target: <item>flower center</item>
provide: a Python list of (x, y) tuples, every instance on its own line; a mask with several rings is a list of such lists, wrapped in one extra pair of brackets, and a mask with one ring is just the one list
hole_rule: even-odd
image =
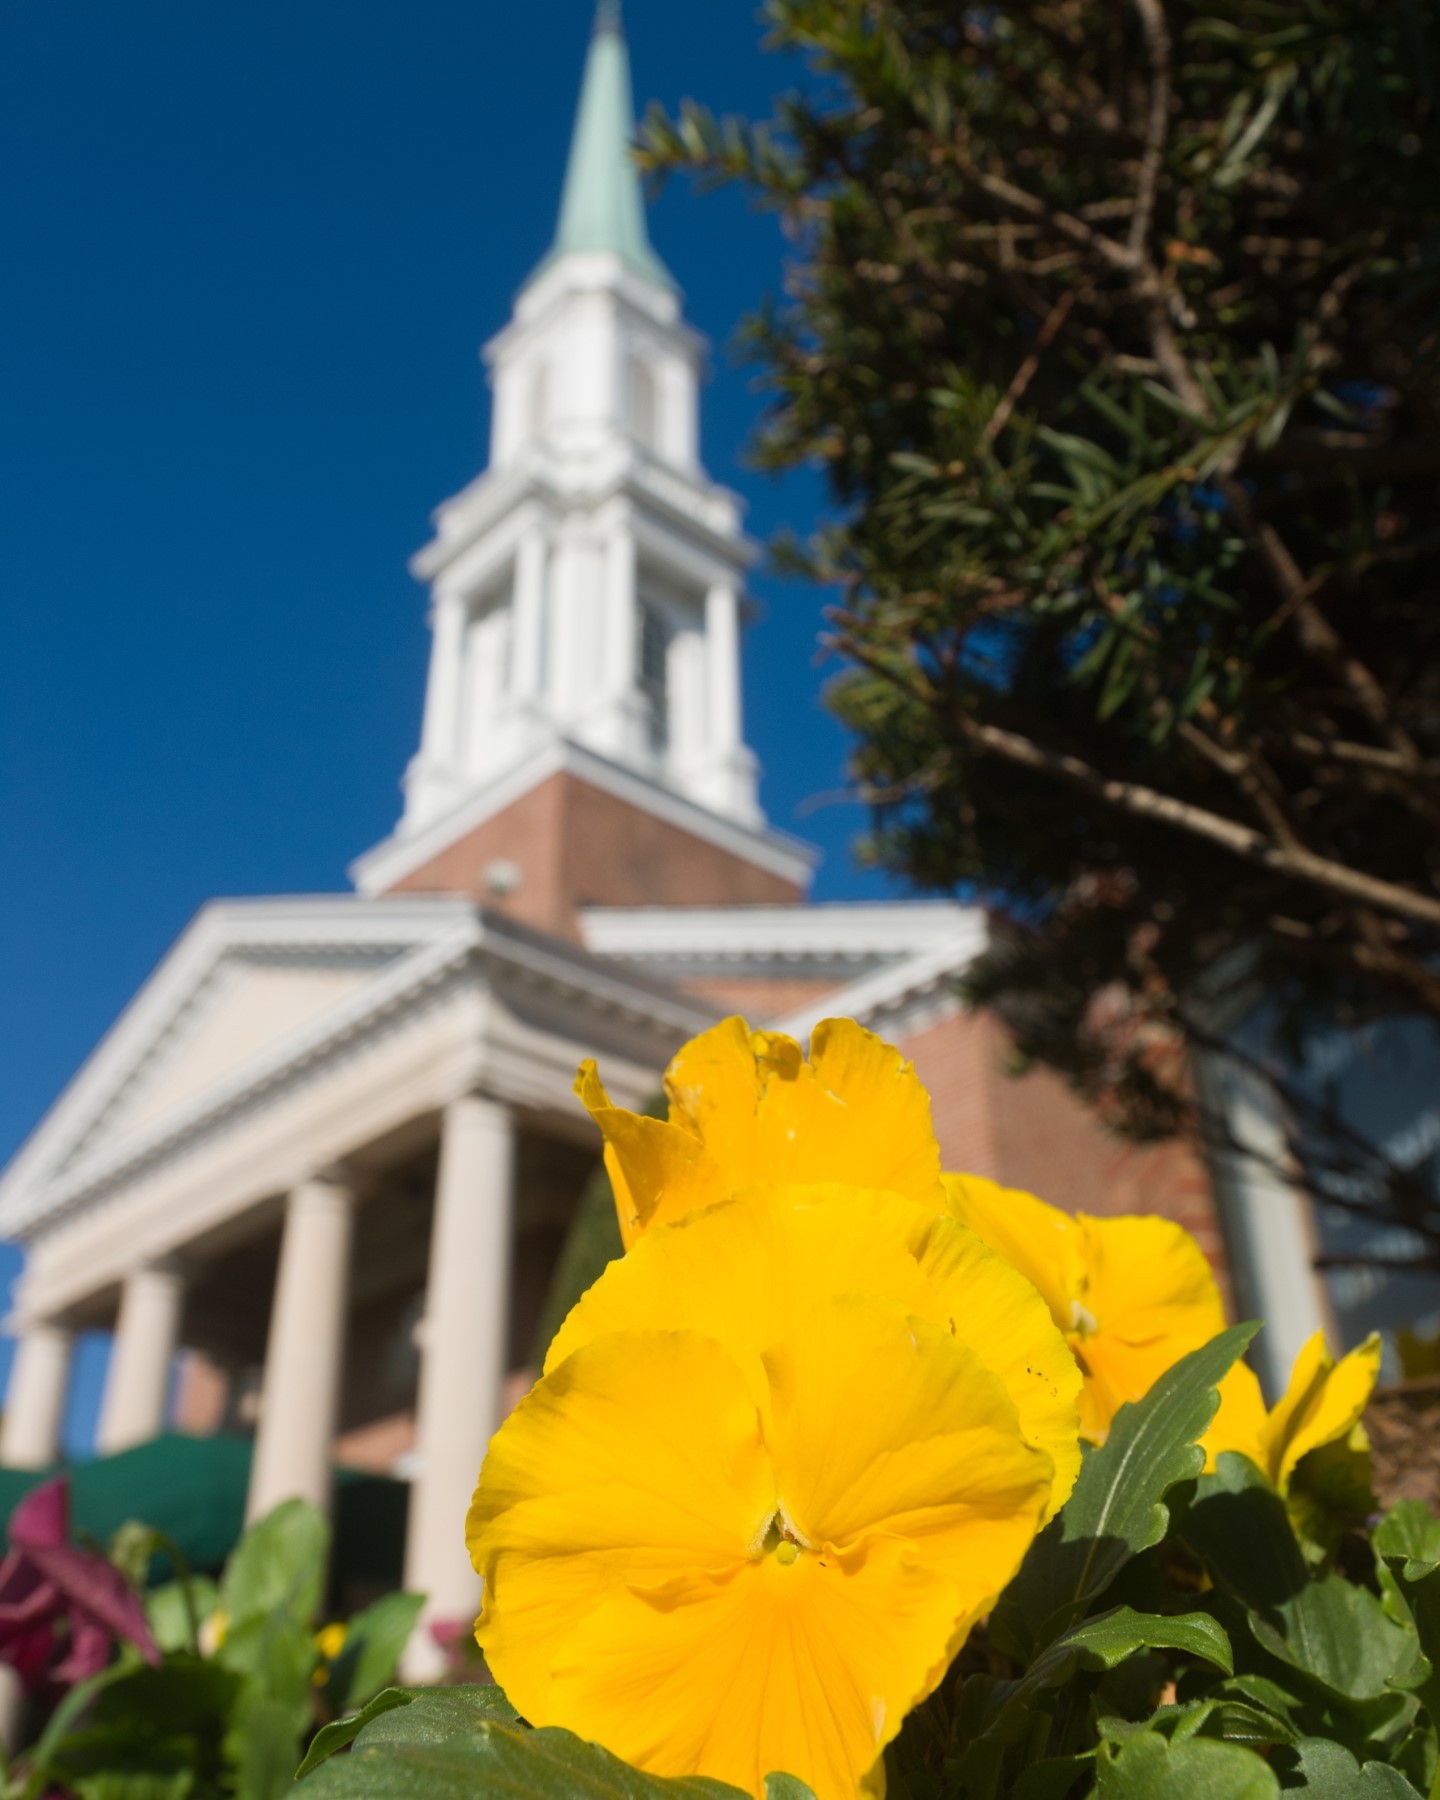
[(1079, 1299), (1073, 1299), (1071, 1303), (1071, 1329), (1083, 1339), (1093, 1336), (1098, 1331), (1098, 1323), (1095, 1317)]
[(759, 1543), (760, 1553), (766, 1555), (773, 1554), (781, 1566), (791, 1566), (796, 1562), (804, 1545), (804, 1541), (786, 1518), (782, 1509), (777, 1511), (770, 1520)]

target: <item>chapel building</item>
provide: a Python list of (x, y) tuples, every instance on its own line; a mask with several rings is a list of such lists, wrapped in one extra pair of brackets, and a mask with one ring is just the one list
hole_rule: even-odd
[[(466, 1620), (478, 1604), (461, 1525), (489, 1434), (530, 1371), (537, 1313), (599, 1143), (570, 1089), (578, 1061), (596, 1055), (617, 1104), (643, 1106), (680, 1043), (731, 1011), (803, 1039), (822, 1016), (849, 1015), (903, 1047), (929, 1088), (944, 1161), (1085, 1211), (1155, 1211), (1182, 1221), (1221, 1266), (1221, 1212), (1211, 1175), (1184, 1147), (1122, 1145), (1046, 1070), (1010, 1077), (1002, 1022), (961, 1006), (955, 984), (987, 939), (984, 912), (955, 902), (813, 904), (813, 852), (765, 820), (743, 724), (740, 650), (752, 545), (737, 501), (699, 463), (697, 420), (704, 348), (650, 239), (628, 146), (633, 130), (628, 57), (616, 15), (602, 5), (588, 53), (554, 242), (485, 352), (494, 389), (489, 468), (435, 513), (433, 536), (411, 565), (430, 593), (431, 654), (420, 738), (395, 831), (353, 865), (354, 892), (207, 904), (69, 1085), (0, 1181), (0, 1230), (28, 1252), (8, 1326), (18, 1342), (0, 1437), (0, 1463), (31, 1470), (55, 1463), (75, 1334), (96, 1328), (115, 1332), (96, 1448), (112, 1454), (172, 1429), (251, 1433), (250, 1514), (296, 1494), (327, 1504), (336, 1463), (389, 1472), (410, 1484), (405, 1584), (428, 1593), (427, 1620)], [(1278, 1250), (1294, 1269), (1303, 1222), (1294, 1211)], [(434, 1672), (425, 1634), (412, 1647), (411, 1676)], [(1319, 1301), (1299, 1296), (1293, 1338)]]

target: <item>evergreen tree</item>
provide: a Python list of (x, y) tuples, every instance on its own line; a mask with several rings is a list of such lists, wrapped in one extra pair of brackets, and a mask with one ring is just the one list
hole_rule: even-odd
[(1440, 377), (1440, 162), (1434, 144), (1439, 31), (1420, 0), (1089, 0), (966, 6), (920, 0), (768, 0), (772, 47), (808, 62), (808, 81), (764, 123), (652, 111), (640, 151), (649, 168), (742, 182), (779, 214), (793, 250), (786, 291), (746, 328), (774, 398), (757, 449), (771, 468), (818, 460), (828, 475), (836, 522), (793, 559), (840, 592), (829, 640), (845, 663), (832, 702), (855, 732), (855, 774), (875, 809), (874, 855), (924, 889), (973, 889), (1015, 921), (975, 974), (972, 990), (1010, 1018), (1020, 1054), (1056, 1064), (1122, 1129), (1141, 1136), (1218, 1129), (1176, 1070), (1178, 1047), (1216, 1046), (1263, 995), (1264, 1035), (1246, 1041), (1289, 1105), (1320, 1191), (1337, 1203), (1403, 1220), (1419, 1264), (1440, 1271), (1440, 1207), (1428, 1182), (1356, 1135), (1323, 1093), (1289, 1091), (1277, 1054), (1323, 1027), (1417, 1018), (1440, 1026)]

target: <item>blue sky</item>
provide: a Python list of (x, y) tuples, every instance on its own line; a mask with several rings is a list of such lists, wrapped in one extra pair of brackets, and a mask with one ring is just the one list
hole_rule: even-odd
[[(389, 0), (209, 0), (9, 0), (0, 17), (0, 227), (9, 266), (0, 294), (0, 1018), (0, 1159), (11, 1154), (199, 905), (211, 895), (339, 890), (350, 858), (388, 832), (398, 813), (398, 779), (417, 737), (426, 647), (423, 595), (404, 569), (434, 507), (484, 463), (488, 402), (477, 354), (551, 235), (591, 8), (588, 0)], [(734, 195), (696, 197), (675, 185), (652, 211), (652, 233), (716, 352), (702, 419), (709, 469), (745, 494), (755, 535), (813, 524), (821, 496), (808, 476), (778, 486), (745, 470), (740, 453), (761, 401), (726, 349), (739, 316), (780, 281), (780, 234)], [(824, 847), (817, 894), (834, 899), (885, 892), (846, 852), (864, 817), (854, 805), (815, 805), (842, 785), (844, 739), (820, 709), (819, 595), (760, 576), (761, 615), (746, 641), (747, 725), (766, 770), (762, 797), (772, 820)], [(761, 111), (791, 74), (761, 53), (758, 16), (733, 0), (626, 0), (637, 99), (698, 97), (722, 109)], [(77, 1387), (76, 1438), (93, 1407), (95, 1350)]]

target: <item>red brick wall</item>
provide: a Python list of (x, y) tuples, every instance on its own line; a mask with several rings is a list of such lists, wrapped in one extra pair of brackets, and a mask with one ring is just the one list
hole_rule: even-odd
[(820, 1001), (825, 994), (836, 991), (841, 984), (829, 978), (819, 980), (802, 978), (708, 975), (684, 977), (677, 982), (685, 991), (699, 995), (732, 1012), (741, 1014), (753, 1026), (763, 1025), (794, 1010)]
[[(396, 883), (391, 891), (468, 893), (534, 927), (579, 940), (578, 908), (589, 906), (794, 904), (805, 897), (802, 889), (683, 829), (659, 819), (567, 772), (552, 776)], [(522, 877), (509, 895), (495, 896), (486, 890), (485, 868), (497, 859), (515, 863)]]

